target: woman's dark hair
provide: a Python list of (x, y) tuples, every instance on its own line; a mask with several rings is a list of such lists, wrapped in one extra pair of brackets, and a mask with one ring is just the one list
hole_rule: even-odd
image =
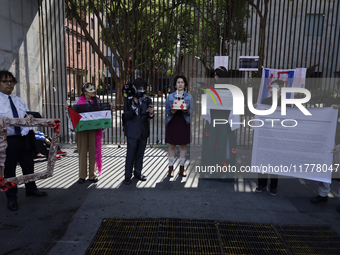
[(138, 89), (141, 87), (143, 87), (143, 88), (146, 92), (147, 86), (147, 85), (146, 81), (141, 78), (138, 78), (133, 81), (133, 84), (137, 90)]
[(185, 88), (189, 87), (188, 86), (188, 83), (186, 77), (183, 75), (177, 75), (174, 79), (173, 85), (175, 89), (177, 89), (176, 84), (178, 79), (181, 78), (182, 78), (185, 84)]
[(216, 68), (213, 73), (213, 78), (214, 76), (215, 72), (219, 78), (228, 78), (228, 72), (226, 68), (222, 66), (220, 66)]
[(14, 84), (18, 83), (17, 82), (17, 80), (12, 73), (6, 70), (1, 70), (0, 73), (0, 79), (2, 79), (4, 77), (11, 77), (13, 80)]

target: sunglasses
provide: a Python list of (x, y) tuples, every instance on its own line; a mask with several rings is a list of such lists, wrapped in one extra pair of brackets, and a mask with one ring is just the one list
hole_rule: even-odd
[(3, 80), (0, 82), (5, 83), (14, 83), (14, 81), (12, 80)]

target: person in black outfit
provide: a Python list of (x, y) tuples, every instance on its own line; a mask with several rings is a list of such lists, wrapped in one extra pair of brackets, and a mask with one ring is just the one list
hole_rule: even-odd
[(149, 121), (150, 118), (153, 118), (154, 112), (152, 105), (152, 100), (147, 96), (145, 92), (147, 85), (145, 81), (140, 78), (138, 78), (132, 82), (137, 90), (136, 95), (131, 99), (125, 97), (124, 101), (125, 134), (127, 138), (127, 151), (125, 167), (125, 178), (123, 183), (128, 185), (131, 184), (132, 171), (134, 166), (134, 177), (142, 181), (146, 181), (146, 177), (142, 173), (143, 158), (148, 138), (150, 134)]
[[(255, 188), (255, 192), (261, 192), (265, 190), (266, 190), (268, 178), (268, 174), (260, 174), (261, 178), (258, 178), (258, 185), (256, 189)], [(277, 106), (281, 106), (281, 100), (280, 96), (281, 96), (280, 92), (280, 88), (284, 87), (284, 82), (281, 80), (276, 80), (272, 82), (271, 83), (271, 91), (275, 86), (277, 89)], [(269, 191), (271, 195), (276, 196), (277, 196), (277, 193), (278, 179), (277, 175), (270, 175), (270, 186)], [(262, 100), (261, 104), (272, 105), (273, 101), (272, 97), (269, 97)]]
[[(34, 173), (34, 166), (33, 153), (36, 149), (34, 143), (34, 135), (31, 127), (17, 127), (9, 126), (7, 130), (7, 138), (6, 159), (4, 169), (4, 178), (16, 177), (16, 167), (18, 162), (22, 169), (24, 175), (26, 175)], [(27, 116), (28, 109), (23, 99), (12, 94), (12, 92), (17, 81), (11, 72), (7, 71), (0, 71), (0, 117), (17, 118), (23, 118)], [(7, 201), (7, 206), (9, 210), (14, 211), (18, 210), (17, 196), (18, 188), (16, 186), (6, 191)], [(38, 190), (34, 181), (25, 184), (26, 190), (26, 196), (35, 196), (39, 197), (48, 195), (47, 193)]]

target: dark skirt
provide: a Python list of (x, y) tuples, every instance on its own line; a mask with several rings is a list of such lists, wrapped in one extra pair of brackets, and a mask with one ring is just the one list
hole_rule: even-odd
[(178, 110), (170, 121), (166, 126), (165, 144), (166, 143), (167, 143), (175, 145), (185, 145), (190, 143), (190, 122), (188, 125), (186, 122), (183, 115), (182, 111)]

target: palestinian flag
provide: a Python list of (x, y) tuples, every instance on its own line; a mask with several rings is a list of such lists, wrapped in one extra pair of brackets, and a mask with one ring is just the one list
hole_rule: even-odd
[(93, 130), (107, 128), (111, 128), (112, 126), (111, 115), (111, 111), (107, 110), (97, 111), (85, 112), (79, 113), (70, 107), (69, 108), (69, 113), (73, 127), (74, 131), (76, 132), (88, 130)]

